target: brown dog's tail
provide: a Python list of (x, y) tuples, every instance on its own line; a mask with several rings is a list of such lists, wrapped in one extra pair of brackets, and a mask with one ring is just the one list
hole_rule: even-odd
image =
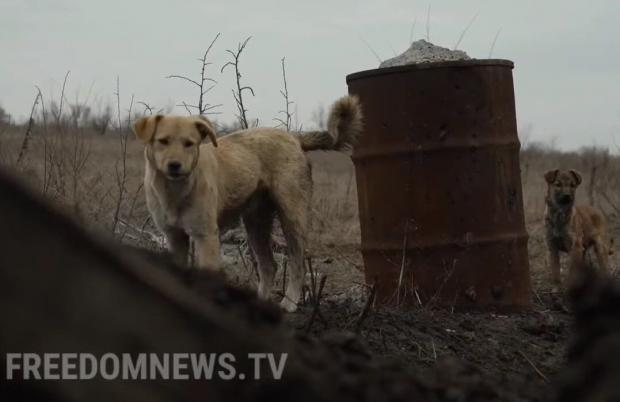
[(304, 133), (298, 137), (303, 151), (320, 150), (342, 150), (347, 149), (354, 145), (363, 128), (363, 118), (360, 104), (358, 98), (354, 96), (344, 96), (336, 101), (332, 106), (329, 115), (327, 124), (329, 130)]

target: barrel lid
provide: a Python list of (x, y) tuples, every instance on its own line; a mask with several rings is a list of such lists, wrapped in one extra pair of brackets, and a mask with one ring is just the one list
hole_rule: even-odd
[(494, 66), (514, 68), (514, 61), (503, 59), (470, 59), (468, 60), (447, 61), (433, 62), (428, 62), (416, 64), (412, 64), (382, 68), (373, 69), (361, 71), (347, 75), (346, 78), (347, 83), (354, 80), (369, 77), (381, 75), (395, 74), (415, 70), (423, 70), (441, 68), (469, 67), (474, 66)]

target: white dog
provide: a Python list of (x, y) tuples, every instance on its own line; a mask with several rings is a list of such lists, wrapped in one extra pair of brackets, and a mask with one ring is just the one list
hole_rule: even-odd
[[(362, 114), (357, 98), (348, 96), (338, 100), (331, 108), (327, 132), (312, 132), (300, 135), (273, 128), (258, 128), (241, 131), (217, 138), (213, 125), (205, 117), (153, 116), (140, 119), (133, 126), (135, 134), (145, 145), (145, 189), (148, 208), (158, 228), (166, 235), (171, 252), (180, 263), (187, 263), (190, 236), (195, 243), (199, 268), (218, 269), (220, 264), (220, 232), (242, 217), (246, 229), (248, 242), (257, 259), (259, 276), (258, 295), (263, 298), (269, 298), (275, 277), (276, 267), (270, 244), (273, 218), (277, 215), (286, 238), (290, 260), (289, 281), (281, 307), (288, 311), (294, 311), (300, 298), (304, 276), (304, 250), (312, 188), (310, 167), (304, 151), (314, 150), (341, 150), (350, 146), (362, 130)], [(200, 144), (207, 136), (210, 143)]]

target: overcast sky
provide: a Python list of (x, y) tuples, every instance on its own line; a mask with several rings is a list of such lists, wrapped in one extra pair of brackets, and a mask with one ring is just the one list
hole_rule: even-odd
[(57, 97), (66, 71), (71, 70), (66, 93), (69, 102), (77, 97), (83, 101), (89, 94), (92, 107), (114, 101), (117, 74), (120, 78), (123, 107), (127, 107), (131, 96), (160, 108), (196, 99), (195, 89), (180, 81), (165, 79), (168, 74), (198, 75), (200, 64), (197, 60), (217, 33), (222, 33), (210, 56), (209, 75), (219, 82), (209, 96), (209, 103), (222, 103), (220, 121), (234, 120), (235, 108), (231, 92), (234, 76), (231, 69), (220, 74), (220, 68), (229, 59), (225, 51), (251, 35), (251, 39), (241, 61), (243, 83), (253, 87), (256, 96), (247, 99), (250, 118), (260, 118), (263, 125), (276, 125), (273, 119), (282, 108), (280, 59), (286, 57), (289, 90), (301, 123), (310, 128), (312, 112), (321, 104), (327, 105), (347, 91), (345, 77), (349, 73), (377, 67), (378, 62), (364, 40), (385, 60), (408, 48), (412, 24), (415, 19), (414, 39), (426, 38), (428, 8), (430, 3), (429, 31), (431, 43), (452, 48), (473, 17), (478, 15), (459, 46), (474, 58), (488, 58), (494, 36), (500, 31), (492, 57), (513, 59), (518, 122), (530, 141), (554, 141), (557, 146), (568, 149), (590, 144), (620, 146), (620, 0), (571, 1), (567, 0), (370, 1), (366, 0), (257, 0), (253, 1), (161, 0), (0, 0), (0, 105), (18, 119), (27, 117), (39, 84), (47, 98)]

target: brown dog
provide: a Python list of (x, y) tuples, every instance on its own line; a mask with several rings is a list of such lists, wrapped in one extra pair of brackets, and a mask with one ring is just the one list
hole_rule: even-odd
[(549, 250), (549, 263), (551, 270), (554, 287), (558, 290), (561, 284), (559, 252), (569, 253), (570, 259), (570, 276), (575, 275), (574, 269), (584, 266), (583, 261), (586, 252), (590, 247), (594, 247), (599, 267), (603, 271), (608, 272), (608, 256), (611, 252), (611, 243), (608, 237), (606, 220), (601, 212), (590, 206), (574, 206), (576, 190), (582, 180), (580, 175), (576, 170), (563, 171), (556, 169), (545, 173), (544, 177), (548, 185), (547, 189), (545, 217), (547, 246)]
[[(242, 218), (247, 234), (247, 239), (257, 260), (259, 275), (258, 295), (263, 298), (269, 298), (275, 277), (276, 265), (270, 245), (273, 219), (279, 217), (287, 243), (289, 255), (289, 281), (281, 306), (288, 311), (294, 311), (301, 295), (304, 276), (304, 250), (312, 188), (310, 167), (305, 152), (312, 150), (341, 150), (350, 146), (362, 130), (362, 114), (357, 98), (348, 96), (339, 99), (332, 107), (328, 119), (328, 131), (299, 135), (273, 128), (259, 128), (240, 131), (217, 139), (213, 125), (204, 117), (155, 116), (139, 119), (133, 126), (135, 134), (145, 144), (145, 180), (144, 185), (149, 211), (159, 229), (166, 235), (170, 250), (181, 264), (187, 264), (190, 237), (194, 241), (199, 268), (220, 269), (220, 233)], [(208, 136), (210, 143), (200, 144)]]

